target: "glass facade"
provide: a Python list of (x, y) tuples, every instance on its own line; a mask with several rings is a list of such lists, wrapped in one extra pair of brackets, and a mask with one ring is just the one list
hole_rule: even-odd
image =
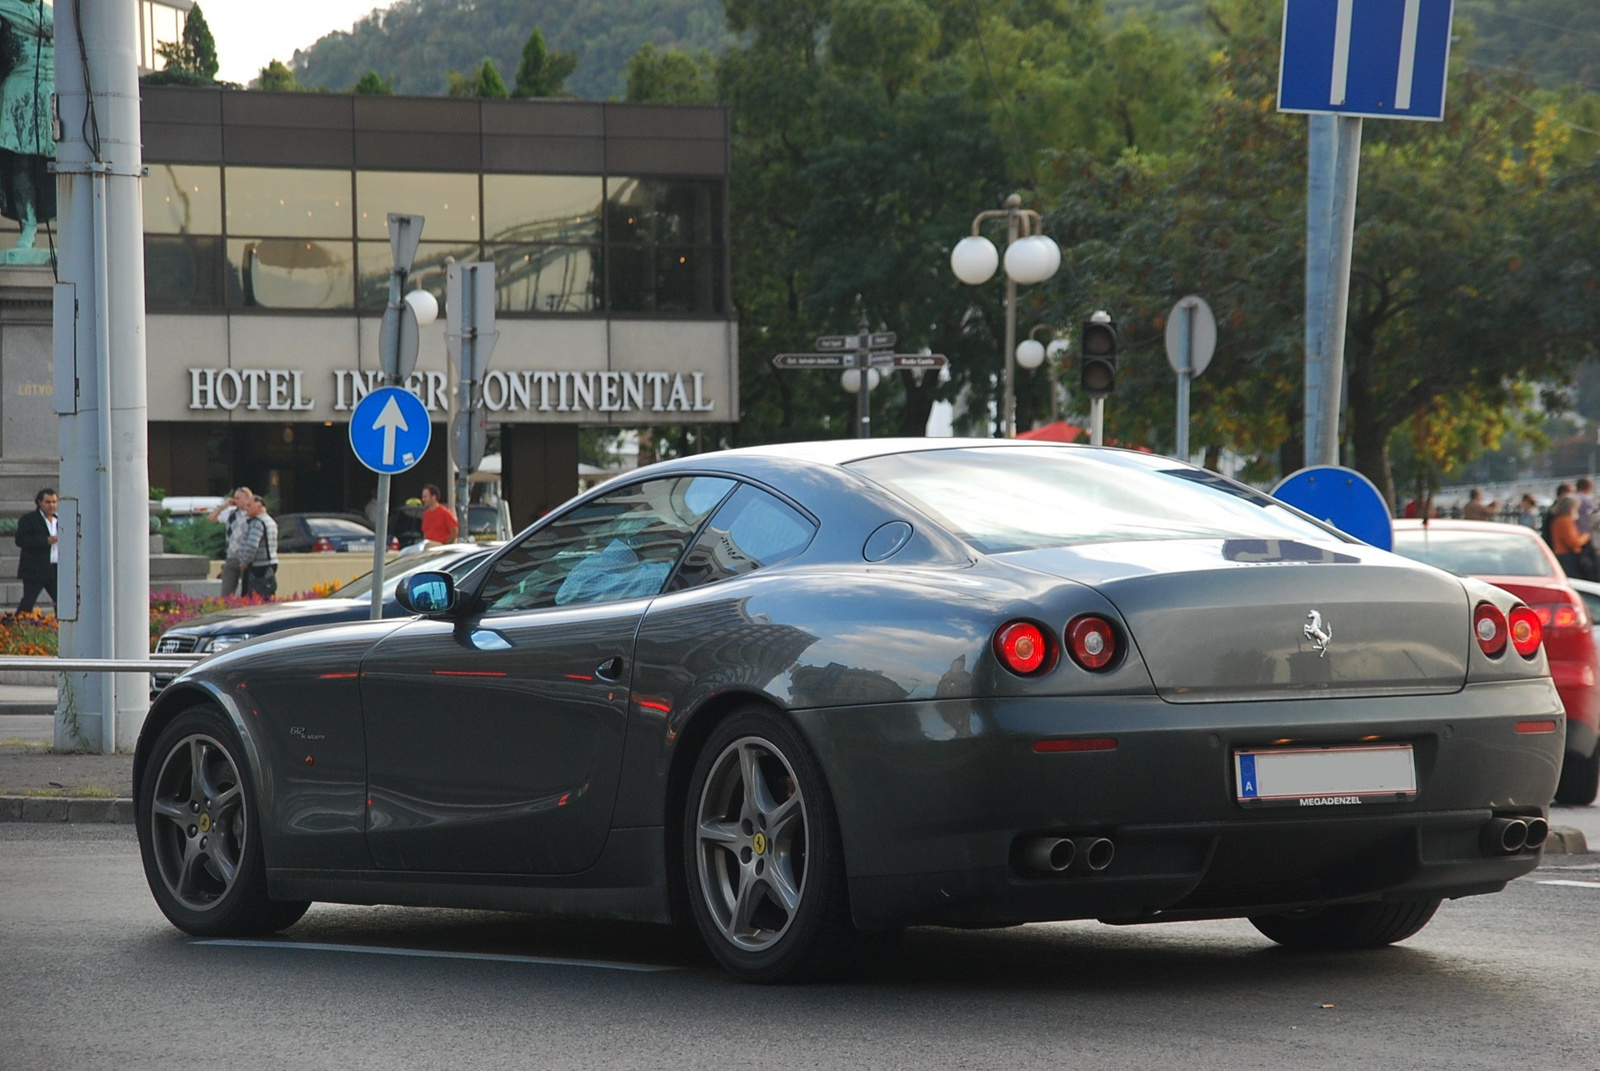
[(173, 165), (155, 164), (144, 183), (146, 290), (149, 309), (374, 310), (386, 304), (390, 259), (386, 214), (397, 210), (421, 214), (426, 220), (412, 278), (444, 301), (448, 263), (490, 259), (497, 265), (498, 311), (511, 316), (628, 313), (715, 317), (726, 314), (722, 182), (623, 177), (478, 174)]

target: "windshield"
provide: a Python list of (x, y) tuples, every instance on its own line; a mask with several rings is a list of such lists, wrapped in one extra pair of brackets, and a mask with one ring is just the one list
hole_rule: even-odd
[(1092, 542), (1197, 538), (1294, 538), (1325, 542), (1338, 538), (1289, 510), (1271, 497), (1208, 472), (1179, 465), (1164, 457), (1119, 451), (1066, 448), (1025, 449), (969, 447), (881, 456), (856, 462), (848, 466), (929, 513), (982, 552), (995, 553)]
[[(384, 596), (391, 597), (400, 578), (415, 570), (429, 568), (446, 572), (457, 582), (487, 556), (487, 552), (463, 555), (457, 550), (446, 548), (406, 556), (386, 564), (384, 574)], [(340, 598), (368, 598), (371, 592), (371, 573), (369, 572), (343, 586), (334, 594)]]
[(1535, 536), (1523, 529), (1508, 528), (1506, 533), (1425, 528), (1397, 530), (1394, 535), (1394, 553), (1461, 575), (1550, 577), (1557, 574)]
[(371, 537), (375, 534), (372, 529), (353, 521), (340, 518), (307, 518), (305, 523), (314, 536), (340, 536)]

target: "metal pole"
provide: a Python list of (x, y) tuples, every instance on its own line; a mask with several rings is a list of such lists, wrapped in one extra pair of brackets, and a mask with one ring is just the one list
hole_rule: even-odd
[(373, 578), (370, 595), (370, 619), (377, 620), (382, 617), (382, 591), (388, 538), (387, 525), (391, 491), (391, 475), (381, 472), (378, 476), (377, 497), (377, 514), (374, 524), (375, 528)]
[(1090, 424), (1090, 437), (1091, 445), (1098, 446), (1103, 445), (1103, 431), (1105, 399), (1102, 395), (1091, 399)]
[(1327, 322), (1322, 401), (1320, 465), (1339, 465), (1339, 432), (1344, 372), (1344, 354), (1362, 131), (1361, 117), (1339, 116), (1338, 121), (1338, 153), (1336, 179), (1334, 186), (1332, 281), (1331, 299)]
[[(58, 300), (71, 303), (56, 319), (74, 328), (56, 334), (55, 357), (76, 371), (77, 396), (59, 402), (62, 491), (78, 501), (83, 520), (76, 572), (81, 586), (78, 621), (61, 621), (61, 650), (70, 657), (130, 658), (149, 651), (148, 467), (140, 132), (138, 104), (136, 6), (117, 0), (81, 0), (58, 11), (56, 95), (62, 135), (57, 148), (60, 256)], [(94, 746), (107, 753), (132, 749), (148, 708), (148, 681), (129, 674), (74, 675), (56, 722), (57, 748)], [(87, 741), (68, 727), (75, 721)]]
[(1190, 388), (1192, 376), (1193, 360), (1192, 349), (1194, 305), (1186, 303), (1182, 310), (1179, 327), (1180, 336), (1179, 347), (1181, 366), (1177, 374), (1176, 458), (1181, 461), (1189, 461)]
[(1328, 290), (1332, 239), (1332, 197), (1337, 149), (1337, 123), (1334, 115), (1315, 114), (1308, 117), (1307, 234), (1305, 305), (1305, 375), (1303, 421), (1303, 456), (1306, 467), (1319, 464), (1322, 456), (1324, 428), (1322, 418), (1326, 370), (1326, 325), (1331, 296)]
[(857, 406), (858, 410), (857, 437), (864, 439), (871, 438), (870, 385), (870, 353), (869, 338), (870, 330), (868, 318), (863, 308), (861, 314), (858, 329), (857, 347), (855, 353), (858, 376)]
[[(455, 441), (456, 413), (470, 413), (472, 409), (473, 376), (476, 360), (475, 351), (478, 344), (478, 314), (475, 269), (463, 266), (460, 275), (459, 297), (461, 306), (459, 322), (461, 334), (457, 365), (454, 371), (456, 391), (450, 422), (452, 462), (455, 468), (455, 506), (458, 523), (458, 541), (466, 541), (469, 531), (469, 517), (470, 477), (468, 456), (453, 456), (459, 453), (470, 455), (471, 428), (466, 429), (467, 444), (465, 450)], [(450, 310), (453, 317), (456, 310)]]
[[(1014, 373), (1016, 337), (1016, 308), (1017, 284), (1006, 271), (1005, 304), (1005, 333), (1003, 379), (1003, 397), (1000, 425), (1001, 438), (1015, 438), (1015, 406)], [(1018, 240), (1020, 217), (1020, 196), (1013, 194), (1007, 198), (1008, 250)]]

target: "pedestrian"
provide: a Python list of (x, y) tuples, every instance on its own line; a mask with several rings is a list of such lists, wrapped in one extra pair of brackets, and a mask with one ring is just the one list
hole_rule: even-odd
[(276, 571), (278, 566), (278, 525), (268, 512), (264, 499), (254, 495), (247, 511), (245, 542), (252, 552), (243, 562), (244, 594), (270, 599), (277, 591)]
[(1467, 520), (1484, 521), (1493, 519), (1495, 502), (1484, 503), (1481, 489), (1474, 486), (1469, 493), (1469, 499), (1463, 510), (1463, 518)]
[(1593, 483), (1587, 476), (1578, 478), (1575, 485), (1575, 494), (1578, 500), (1578, 507), (1576, 522), (1579, 532), (1587, 534), (1593, 534), (1593, 519), (1596, 508), (1596, 504), (1593, 495)]
[(1550, 512), (1551, 546), (1566, 575), (1586, 579), (1580, 558), (1586, 546), (1590, 544), (1592, 535), (1578, 531), (1576, 516), (1579, 506), (1577, 495), (1569, 494), (1564, 496), (1553, 505)]
[(1520, 500), (1517, 522), (1521, 525), (1529, 528), (1538, 531), (1541, 525), (1541, 516), (1536, 499), (1531, 493), (1524, 493)]
[(57, 584), (59, 561), (59, 523), (56, 515), (59, 501), (55, 488), (45, 487), (35, 495), (36, 510), (18, 519), (13, 542), (21, 548), (17, 573), (24, 589), (17, 613), (32, 613), (41, 590), (46, 592), (57, 609)]
[(247, 486), (239, 486), (230, 498), (208, 512), (207, 519), (226, 525), (225, 558), (220, 576), (222, 596), (231, 595), (239, 593), (241, 582), (239, 559), (235, 552), (243, 538), (243, 530), (248, 520), (248, 507), (256, 496)]
[(1540, 531), (1542, 537), (1548, 545), (1553, 548), (1554, 544), (1552, 526), (1555, 505), (1560, 503), (1563, 498), (1569, 496), (1572, 489), (1570, 484), (1563, 482), (1557, 485), (1550, 510), (1546, 511)]
[(459, 523), (455, 515), (442, 503), (440, 489), (435, 485), (430, 483), (424, 485), (421, 492), (421, 500), (424, 510), (421, 519), (423, 539), (437, 543), (451, 543), (456, 540), (459, 527)]

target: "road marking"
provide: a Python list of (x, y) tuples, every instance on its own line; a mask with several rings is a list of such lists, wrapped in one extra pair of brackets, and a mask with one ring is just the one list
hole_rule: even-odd
[(656, 972), (678, 970), (680, 967), (532, 956), (424, 950), (309, 942), (233, 939), (205, 939), (190, 942), (199, 946), (252, 948), (299, 951), (338, 952), (422, 958), (449, 959), (580, 967), (636, 972)]
[(1541, 880), (1537, 882), (1542, 885), (1546, 885), (1572, 887), (1579, 887), (1593, 890), (1600, 891), (1600, 881), (1580, 881), (1553, 879), (1551, 880)]

